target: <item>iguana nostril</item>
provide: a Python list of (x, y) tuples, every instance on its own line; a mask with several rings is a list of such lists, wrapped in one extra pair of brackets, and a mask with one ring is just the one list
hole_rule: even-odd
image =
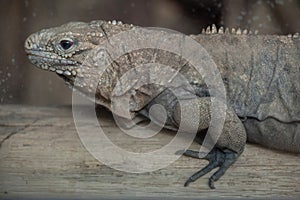
[(39, 37), (39, 34), (31, 34), (25, 41), (24, 46), (25, 50), (36, 50), (38, 49), (40, 45), (39, 44), (40, 42), (38, 41)]
[(24, 45), (25, 49), (30, 50), (34, 49), (34, 48), (37, 46), (33, 44), (35, 44), (34, 41), (33, 39), (32, 41), (32, 37), (34, 36), (30, 35), (32, 36), (29, 36), (26, 40)]
[(24, 44), (25, 49), (31, 49), (32, 48), (32, 44), (29, 38), (27, 38), (25, 42), (25, 46)]

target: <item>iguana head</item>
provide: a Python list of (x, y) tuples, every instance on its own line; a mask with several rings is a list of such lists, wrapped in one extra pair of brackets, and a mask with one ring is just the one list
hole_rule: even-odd
[(93, 21), (89, 23), (77, 22), (71, 22), (55, 28), (44, 29), (36, 33), (34, 33), (27, 38), (24, 45), (26, 52), (31, 63), (40, 68), (49, 71), (55, 72), (67, 81), (72, 83), (77, 75), (78, 70), (81, 66), (89, 52), (97, 46), (101, 40), (105, 40), (110, 35), (114, 34), (127, 27), (120, 22), (112, 21), (114, 22), (97, 21)]
[(117, 78), (110, 67), (100, 77), (97, 73), (97, 67), (102, 67), (106, 68), (108, 66), (100, 66), (92, 62), (98, 62), (93, 53), (97, 51), (97, 47), (101, 47), (102, 44), (108, 42), (110, 37), (119, 33), (133, 28), (134, 26), (115, 21), (99, 21), (101, 20), (88, 23), (80, 22), (71, 22), (54, 28), (44, 29), (29, 36), (26, 40), (24, 46), (30, 62), (41, 69), (54, 72), (64, 79), (66, 83), (93, 100), (96, 100), (96, 103), (103, 105), (110, 109), (110, 97), (112, 93), (112, 90)]

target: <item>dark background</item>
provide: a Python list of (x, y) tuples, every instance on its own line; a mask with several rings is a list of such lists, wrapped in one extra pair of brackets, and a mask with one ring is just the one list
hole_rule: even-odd
[(40, 70), (29, 63), (23, 49), (23, 45), (24, 41), (28, 35), (43, 28), (55, 26), (71, 21), (90, 21), (96, 19), (111, 20), (116, 19), (124, 22), (142, 26), (161, 27), (172, 29), (188, 34), (193, 34), (200, 33), (202, 29), (214, 23), (218, 26), (247, 28), (253, 30), (258, 30), (260, 34), (284, 34), (300, 32), (300, 0), (294, 0), (202, 0), (102, 0), (98, 1), (94, 0), (50, 0), (0, 0), (0, 23), (1, 27), (0, 36), (1, 41), (0, 48), (0, 104), (6, 104), (10, 103), (17, 104), (46, 105), (56, 104), (71, 104), (71, 91), (65, 85), (63, 81), (55, 74)]

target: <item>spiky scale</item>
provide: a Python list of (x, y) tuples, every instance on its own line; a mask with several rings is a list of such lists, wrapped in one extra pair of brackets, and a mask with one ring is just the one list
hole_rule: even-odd
[(209, 25), (206, 29), (206, 34), (210, 34), (211, 33), (211, 29)]
[(224, 32), (224, 28), (222, 27), (220, 27), (218, 31), (219, 34), (223, 34)]
[(213, 24), (211, 30), (212, 35), (213, 34), (217, 33), (217, 28), (215, 24)]

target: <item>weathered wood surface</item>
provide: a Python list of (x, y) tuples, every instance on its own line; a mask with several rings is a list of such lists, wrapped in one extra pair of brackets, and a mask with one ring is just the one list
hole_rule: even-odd
[[(49, 198), (132, 198), (148, 197), (191, 198), (244, 198), (248, 197), (257, 198), (275, 197), (280, 198), (289, 197), (300, 198), (300, 156), (286, 153), (273, 151), (254, 145), (247, 144), (244, 154), (239, 159), (216, 184), (217, 189), (211, 190), (207, 186), (208, 175), (187, 187), (183, 187), (184, 181), (194, 172), (205, 165), (206, 161), (183, 157), (166, 168), (150, 173), (134, 174), (118, 171), (105, 166), (92, 157), (82, 145), (74, 125), (70, 106), (58, 107), (36, 107), (9, 105), (0, 105), (0, 112), (0, 198), (38, 198), (42, 197)], [(114, 142), (123, 148), (133, 149), (140, 148), (144, 150), (148, 150), (161, 145), (160, 141), (168, 142), (174, 135), (165, 131), (148, 144), (144, 142), (132, 142), (129, 137), (124, 137), (121, 132), (116, 126), (110, 113), (103, 110), (100, 119), (105, 131)], [(193, 144), (191, 148), (198, 149), (199, 145)]]

